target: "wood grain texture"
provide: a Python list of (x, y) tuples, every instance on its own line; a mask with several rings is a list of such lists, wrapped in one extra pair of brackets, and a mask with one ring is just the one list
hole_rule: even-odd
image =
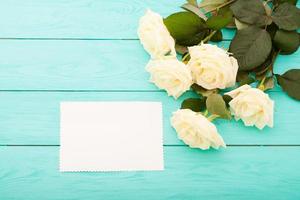
[[(267, 128), (261, 132), (253, 127), (244, 127), (241, 122), (216, 121), (216, 125), (227, 144), (231, 145), (227, 149), (203, 151), (188, 148), (181, 143), (169, 123), (170, 114), (180, 107), (181, 101), (186, 97), (195, 96), (189, 92), (177, 101), (169, 97), (146, 80), (150, 77), (143, 69), (150, 58), (138, 42), (136, 31), (139, 19), (147, 7), (165, 16), (180, 10), (179, 6), (186, 0), (163, 0), (159, 1), (117, 0), (112, 1), (86, 0), (63, 0), (57, 1), (43, 0), (1, 1), (0, 12), (0, 149), (0, 200), (81, 199), (181, 199), (285, 199), (300, 199), (300, 168), (299, 102), (291, 99), (276, 87), (270, 94), (275, 101), (275, 125), (273, 129)], [(59, 130), (59, 102), (66, 101), (159, 101), (163, 102), (165, 171), (159, 172), (89, 173), (62, 173), (58, 172)], [(300, 68), (300, 49), (295, 54), (288, 56), (281, 56), (276, 60), (275, 73), (281, 73), (291, 68)], [(224, 37), (227, 41), (233, 37), (234, 30), (223, 30)], [(223, 47), (228, 47), (229, 41), (218, 44)], [(276, 147), (259, 147), (259, 145), (276, 145)], [(8, 145), (25, 145), (23, 146), (6, 146)]]
[(58, 168), (58, 147), (0, 147), (0, 156), (1, 160), (0, 171), (0, 193), (1, 199), (6, 200), (16, 199), (37, 200), (99, 199), (132, 199), (175, 199), (220, 199), (224, 200), (239, 199), (278, 199), (299, 199), (300, 177), (299, 169), (300, 165), (300, 147), (245, 147), (241, 148), (231, 147), (223, 151), (203, 151), (181, 147), (165, 147), (165, 170), (160, 172), (118, 172), (96, 173), (59, 173)]
[[(1, 42), (0, 49), (0, 89), (3, 90), (158, 90), (155, 86), (147, 81), (150, 75), (145, 71), (145, 66), (149, 60), (149, 56), (143, 49), (138, 41), (74, 41), (38, 40), (6, 40)], [(300, 49), (295, 53), (288, 56), (284, 56), (280, 55), (276, 61), (275, 68), (275, 73), (282, 73), (291, 68), (300, 68)], [(221, 47), (227, 48), (230, 42), (223, 42), (218, 44)], [(275, 90), (281, 90), (278, 86)]]
[[(149, 8), (165, 17), (177, 11), (183, 11), (179, 7), (187, 1), (184, 0), (162, 0), (158, 1), (148, 0), (141, 1), (137, 0), (115, 0), (111, 1), (95, 0), (78, 0), (74, 1), (68, 0), (59, 1), (43, 0), (27, 0), (23, 1), (13, 0), (1, 2), (0, 13), (0, 25), (1, 29), (0, 38), (66, 38), (105, 39), (137, 39), (136, 31), (139, 19), (144, 13), (147, 8)], [(233, 30), (223, 30), (224, 38), (228, 39), (232, 38)]]
[[(163, 119), (164, 145), (183, 144), (177, 139), (177, 135), (170, 125), (170, 118), (173, 112), (180, 108), (181, 101), (187, 97), (196, 96), (190, 92), (175, 102), (173, 98), (167, 96), (165, 92), (0, 92), (0, 144), (4, 145), (11, 144), (13, 145), (18, 144), (59, 145), (59, 103), (62, 101), (161, 101), (163, 105)], [(300, 125), (300, 121), (298, 116), (300, 112), (299, 102), (291, 99), (285, 94), (280, 92), (270, 92), (271, 98), (275, 100), (275, 127), (272, 129), (268, 127), (261, 131), (254, 127), (245, 127), (242, 122), (219, 120), (216, 121), (217, 128), (227, 144), (239, 145), (252, 144), (264, 145), (265, 144), (286, 144), (300, 145), (300, 137), (299, 133)]]

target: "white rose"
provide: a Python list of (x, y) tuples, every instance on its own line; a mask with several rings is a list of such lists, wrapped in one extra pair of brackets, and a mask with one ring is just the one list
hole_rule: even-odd
[(175, 45), (175, 41), (174, 40), (171, 36), (169, 32), (164, 24), (163, 19), (160, 15), (150, 10), (147, 10), (145, 15), (140, 19), (138, 31), (138, 35), (140, 39), (140, 41), (143, 45), (146, 51), (150, 54), (152, 59), (160, 59), (166, 57), (176, 57)]
[(199, 46), (188, 47), (191, 58), (188, 64), (192, 72), (192, 75), (195, 83), (209, 90), (218, 88), (223, 89), (229, 87), (234, 86), (236, 81), (236, 77), (238, 69), (238, 65), (237, 60), (233, 57), (229, 55), (229, 53), (215, 45), (207, 44), (202, 44)]
[(182, 94), (189, 89), (192, 83), (192, 78), (191, 73), (189, 69), (185, 64), (181, 62), (176, 59), (166, 59), (162, 60), (150, 60), (146, 67), (146, 70), (151, 74), (150, 81), (153, 82), (158, 88), (166, 90), (169, 96), (173, 96), (175, 99), (177, 98)]
[(217, 149), (220, 147), (226, 147), (226, 145), (221, 137), (218, 133), (216, 128), (214, 124), (212, 123), (205, 117), (200, 113), (193, 112), (192, 110), (186, 109), (181, 109), (175, 112), (174, 111), (171, 121), (172, 126), (174, 127), (178, 135), (178, 138), (188, 145), (193, 148), (199, 148), (205, 150), (211, 147)]
[(262, 129), (267, 125), (270, 127), (273, 127), (273, 115), (274, 101), (269, 98), (269, 95), (260, 90), (256, 88), (252, 88), (248, 85), (244, 85), (234, 90), (226, 93), (225, 93), (233, 98), (229, 103), (231, 112), (235, 117), (236, 120), (242, 119), (246, 126), (251, 126), (255, 125), (257, 128)]

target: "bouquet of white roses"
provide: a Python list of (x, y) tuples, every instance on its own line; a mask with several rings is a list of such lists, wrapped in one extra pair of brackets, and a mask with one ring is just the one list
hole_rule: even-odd
[[(284, 75), (273, 74), (274, 61), (278, 54), (290, 54), (296, 51), (300, 44), (300, 35), (296, 31), (300, 26), (300, 11), (295, 5), (297, 1), (277, 0), (269, 1), (253, 0), (203, 0), (200, 4), (195, 0), (190, 0), (182, 6), (186, 11), (173, 14), (164, 19), (158, 14), (150, 10), (141, 18), (138, 30), (138, 35), (142, 44), (151, 57), (146, 69), (150, 74), (150, 81), (176, 99), (191, 88), (198, 94), (200, 98), (188, 98), (183, 101), (180, 109), (173, 113), (171, 123), (181, 140), (191, 147), (203, 149), (227, 147), (212, 121), (217, 118), (230, 119), (233, 115), (236, 120), (242, 120), (246, 126), (255, 126), (261, 130), (266, 126), (273, 127), (273, 118), (274, 102), (264, 91), (273, 88), (275, 79), (287, 94), (296, 99), (300, 100), (300, 70), (294, 69), (287, 71)], [(222, 41), (222, 28), (238, 28), (228, 51), (206, 42), (212, 41)], [(182, 54), (182, 60), (177, 60), (177, 53)]]

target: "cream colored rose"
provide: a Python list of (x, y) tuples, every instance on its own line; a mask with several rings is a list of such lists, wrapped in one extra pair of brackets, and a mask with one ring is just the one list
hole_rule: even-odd
[(200, 113), (194, 112), (188, 109), (181, 109), (175, 112), (174, 111), (171, 121), (172, 126), (174, 127), (178, 135), (178, 138), (188, 145), (193, 148), (199, 148), (205, 150), (211, 147), (217, 149), (220, 147), (226, 147), (226, 145), (221, 137), (218, 133), (216, 128), (214, 124), (212, 123), (205, 117)]
[(198, 46), (189, 47), (189, 51), (191, 58), (188, 64), (192, 72), (193, 79), (195, 83), (207, 89), (217, 89), (215, 88), (223, 89), (229, 87), (234, 86), (236, 81), (236, 77), (238, 69), (238, 65), (237, 60), (233, 57), (229, 55), (229, 53), (215, 45), (207, 44), (202, 44)]
[(147, 10), (145, 15), (140, 19), (138, 31), (138, 35), (140, 39), (140, 41), (143, 45), (146, 51), (150, 54), (152, 59), (160, 59), (166, 57), (176, 57), (175, 45), (175, 41), (174, 40), (171, 36), (169, 32), (164, 24), (163, 19), (160, 15), (150, 10)]
[(236, 120), (242, 119), (246, 126), (251, 126), (255, 125), (257, 128), (262, 129), (266, 126), (273, 127), (273, 117), (274, 101), (270, 99), (268, 95), (262, 91), (256, 88), (252, 88), (248, 85), (244, 85), (234, 90), (227, 93), (225, 93), (233, 98), (229, 103), (231, 112), (235, 117)]
[(158, 88), (166, 90), (169, 96), (173, 96), (175, 99), (177, 98), (186, 91), (189, 90), (192, 83), (192, 79), (190, 70), (189, 69), (185, 64), (181, 62), (176, 59), (165, 59), (161, 60), (150, 60), (146, 67), (146, 70), (151, 74), (150, 81), (153, 82)]

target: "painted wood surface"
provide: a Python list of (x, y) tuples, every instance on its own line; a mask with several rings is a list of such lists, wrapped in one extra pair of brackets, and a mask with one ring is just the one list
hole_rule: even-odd
[[(12, 0), (10, 1), (2, 1), (0, 9), (1, 38), (58, 38), (81, 39), (137, 39), (136, 32), (139, 18), (144, 14), (146, 9), (149, 8), (165, 17), (175, 12), (181, 11), (180, 6), (185, 3), (185, 0), (142, 0), (115, 0), (111, 1), (95, 0), (78, 0), (74, 1), (68, 0), (59, 1), (43, 0), (26, 0), (24, 1)], [(224, 38), (228, 39), (232, 38), (232, 34), (233, 30), (224, 30)]]
[[(110, 40), (100, 41), (85, 41), (45, 40), (0, 40), (1, 43), (0, 48), (0, 89), (3, 90), (158, 90), (155, 86), (147, 81), (150, 75), (145, 71), (145, 66), (149, 60), (149, 57), (142, 47), (139, 41), (114, 41)], [(276, 61), (275, 68), (275, 72), (280, 74), (291, 68), (300, 68), (300, 49), (295, 53), (288, 56), (284, 56), (280, 55)], [(228, 48), (230, 42), (217, 43), (221, 47)], [(278, 87), (274, 90), (280, 90)]]
[[(150, 77), (143, 69), (149, 58), (139, 43), (136, 33), (139, 18), (148, 7), (165, 16), (177, 11), (184, 0), (163, 0), (159, 1), (117, 0), (112, 1), (94, 0), (63, 0), (59, 1), (41, 0), (1, 1), (0, 8), (0, 171), (0, 200), (81, 199), (237, 199), (300, 199), (300, 134), (299, 103), (285, 95), (278, 86), (269, 93), (275, 101), (275, 127), (259, 131), (255, 128), (244, 127), (241, 122), (216, 121), (217, 126), (228, 145), (227, 149), (203, 151), (187, 148), (176, 138), (176, 134), (169, 124), (170, 113), (178, 108), (185, 97), (194, 96), (190, 92), (176, 102), (146, 80)], [(162, 101), (164, 118), (164, 145), (165, 171), (159, 172), (89, 173), (62, 173), (58, 172), (59, 130), (59, 101), (118, 101), (123, 100)], [(300, 49), (292, 55), (278, 57), (275, 67), (276, 73), (281, 73), (291, 68), (300, 68)], [(227, 48), (234, 31), (226, 29), (223, 34), (226, 41), (217, 45)]]
[[(182, 144), (170, 124), (171, 113), (180, 108), (181, 101), (187, 97), (196, 96), (191, 93), (184, 96), (177, 101), (172, 98), (167, 96), (165, 92), (156, 91), (158, 92), (0, 92), (0, 145), (11, 144), (26, 145), (30, 144), (41, 145), (59, 145), (59, 103), (62, 101), (161, 101), (163, 105), (164, 145), (175, 145)], [(275, 126), (273, 129), (267, 127), (262, 131), (254, 127), (245, 127), (241, 121), (237, 122), (233, 121), (219, 120), (216, 121), (217, 128), (227, 144), (234, 145), (300, 145), (300, 128), (299, 117), (300, 109), (299, 102), (291, 99), (285, 94), (281, 92), (269, 92), (271, 98), (275, 100), (275, 118), (274, 122)]]
[[(81, 39), (137, 39), (136, 31), (138, 24), (138, 20), (144, 13), (147, 8), (149, 8), (165, 17), (175, 12), (182, 11), (179, 7), (187, 1), (184, 0), (142, 0), (115, 0), (111, 1), (95, 0), (78, 0), (74, 1), (68, 0), (58, 1), (42, 0), (26, 0), (22, 1), (14, 0), (2, 1), (0, 9), (1, 38), (58, 38)], [(231, 39), (235, 30), (227, 29), (223, 31), (224, 39)], [(298, 1), (298, 8), (300, 5)]]
[(188, 199), (218, 199), (222, 200), (241, 199), (300, 199), (300, 175), (299, 170), (292, 170), (300, 168), (300, 147), (230, 147), (223, 151), (203, 151), (181, 147), (165, 147), (165, 171), (157, 172), (130, 172), (122, 173), (118, 172), (96, 173), (58, 173), (58, 153), (59, 147), (0, 147), (0, 154), (1, 158), (0, 173), (1, 199), (24, 199), (29, 200), (42, 199), (46, 200), (51, 199), (61, 200), (76, 199), (133, 199), (173, 199), (177, 200)]

